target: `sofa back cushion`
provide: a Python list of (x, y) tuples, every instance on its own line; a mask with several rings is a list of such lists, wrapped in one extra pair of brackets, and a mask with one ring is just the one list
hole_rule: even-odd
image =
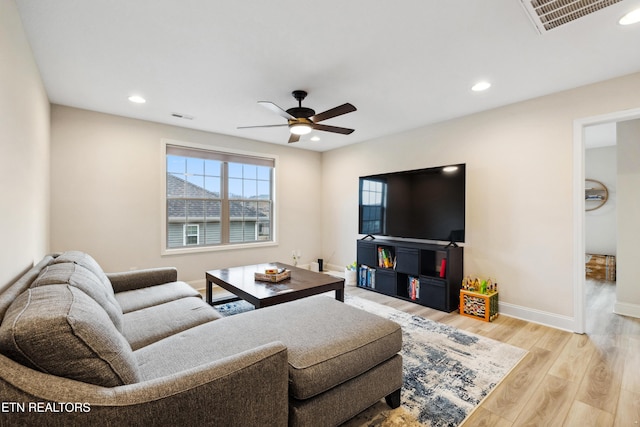
[(122, 333), (123, 312), (113, 293), (108, 291), (104, 285), (94, 273), (79, 264), (71, 263), (57, 263), (45, 267), (34, 281), (31, 287), (36, 287), (57, 284), (67, 284), (76, 287), (95, 300), (106, 312), (117, 329)]
[(27, 271), (16, 281), (5, 288), (0, 289), (0, 323), (4, 317), (5, 313), (8, 308), (18, 296), (31, 286), (33, 282), (44, 268), (52, 262), (53, 256), (47, 255), (39, 262)]
[(102, 307), (79, 289), (69, 285), (47, 285), (28, 289), (16, 299), (6, 312), (5, 318), (0, 328), (0, 352), (20, 363), (43, 372), (101, 386), (111, 387), (138, 382), (140, 377), (136, 359), (127, 341), (115, 327)]
[(113, 294), (114, 293), (113, 288), (107, 276), (94, 258), (84, 252), (78, 251), (67, 251), (56, 257), (52, 262), (52, 264), (67, 263), (72, 263), (77, 264), (91, 271), (103, 285), (107, 291)]

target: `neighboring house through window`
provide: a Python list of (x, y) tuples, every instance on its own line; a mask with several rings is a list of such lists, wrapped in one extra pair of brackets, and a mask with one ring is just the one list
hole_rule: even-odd
[(274, 202), (273, 186), (275, 163), (275, 159), (271, 158), (240, 154), (189, 146), (166, 144), (166, 191), (165, 196), (166, 240), (165, 245), (166, 250), (198, 247), (202, 248), (234, 244), (273, 242)]

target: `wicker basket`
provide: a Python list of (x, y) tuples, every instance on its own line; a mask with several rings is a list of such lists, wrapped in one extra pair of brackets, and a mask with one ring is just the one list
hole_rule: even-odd
[(274, 283), (282, 281), (291, 277), (291, 270), (285, 270), (284, 272), (275, 274), (271, 274), (254, 272), (255, 280)]

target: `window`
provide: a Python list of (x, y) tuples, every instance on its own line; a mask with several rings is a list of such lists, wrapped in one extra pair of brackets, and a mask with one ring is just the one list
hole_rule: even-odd
[(241, 244), (273, 241), (273, 182), (275, 162), (274, 158), (267, 158), (166, 144), (166, 191), (165, 195), (166, 217), (166, 249), (219, 246), (229, 244)]
[(360, 203), (362, 212), (361, 225), (362, 228), (361, 233), (366, 234), (379, 234), (384, 231), (382, 229), (384, 215), (386, 206), (386, 182), (370, 179), (360, 181)]

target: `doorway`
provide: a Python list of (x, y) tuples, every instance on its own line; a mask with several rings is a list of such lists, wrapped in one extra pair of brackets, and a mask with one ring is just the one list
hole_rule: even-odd
[(574, 233), (574, 251), (573, 255), (574, 263), (574, 332), (581, 333), (586, 333), (585, 309), (587, 300), (586, 295), (586, 280), (585, 255), (586, 251), (585, 240), (585, 177), (585, 156), (587, 127), (598, 125), (614, 124), (618, 122), (640, 118), (640, 109), (633, 109), (604, 115), (575, 120), (574, 127), (573, 160), (574, 160), (573, 179)]

